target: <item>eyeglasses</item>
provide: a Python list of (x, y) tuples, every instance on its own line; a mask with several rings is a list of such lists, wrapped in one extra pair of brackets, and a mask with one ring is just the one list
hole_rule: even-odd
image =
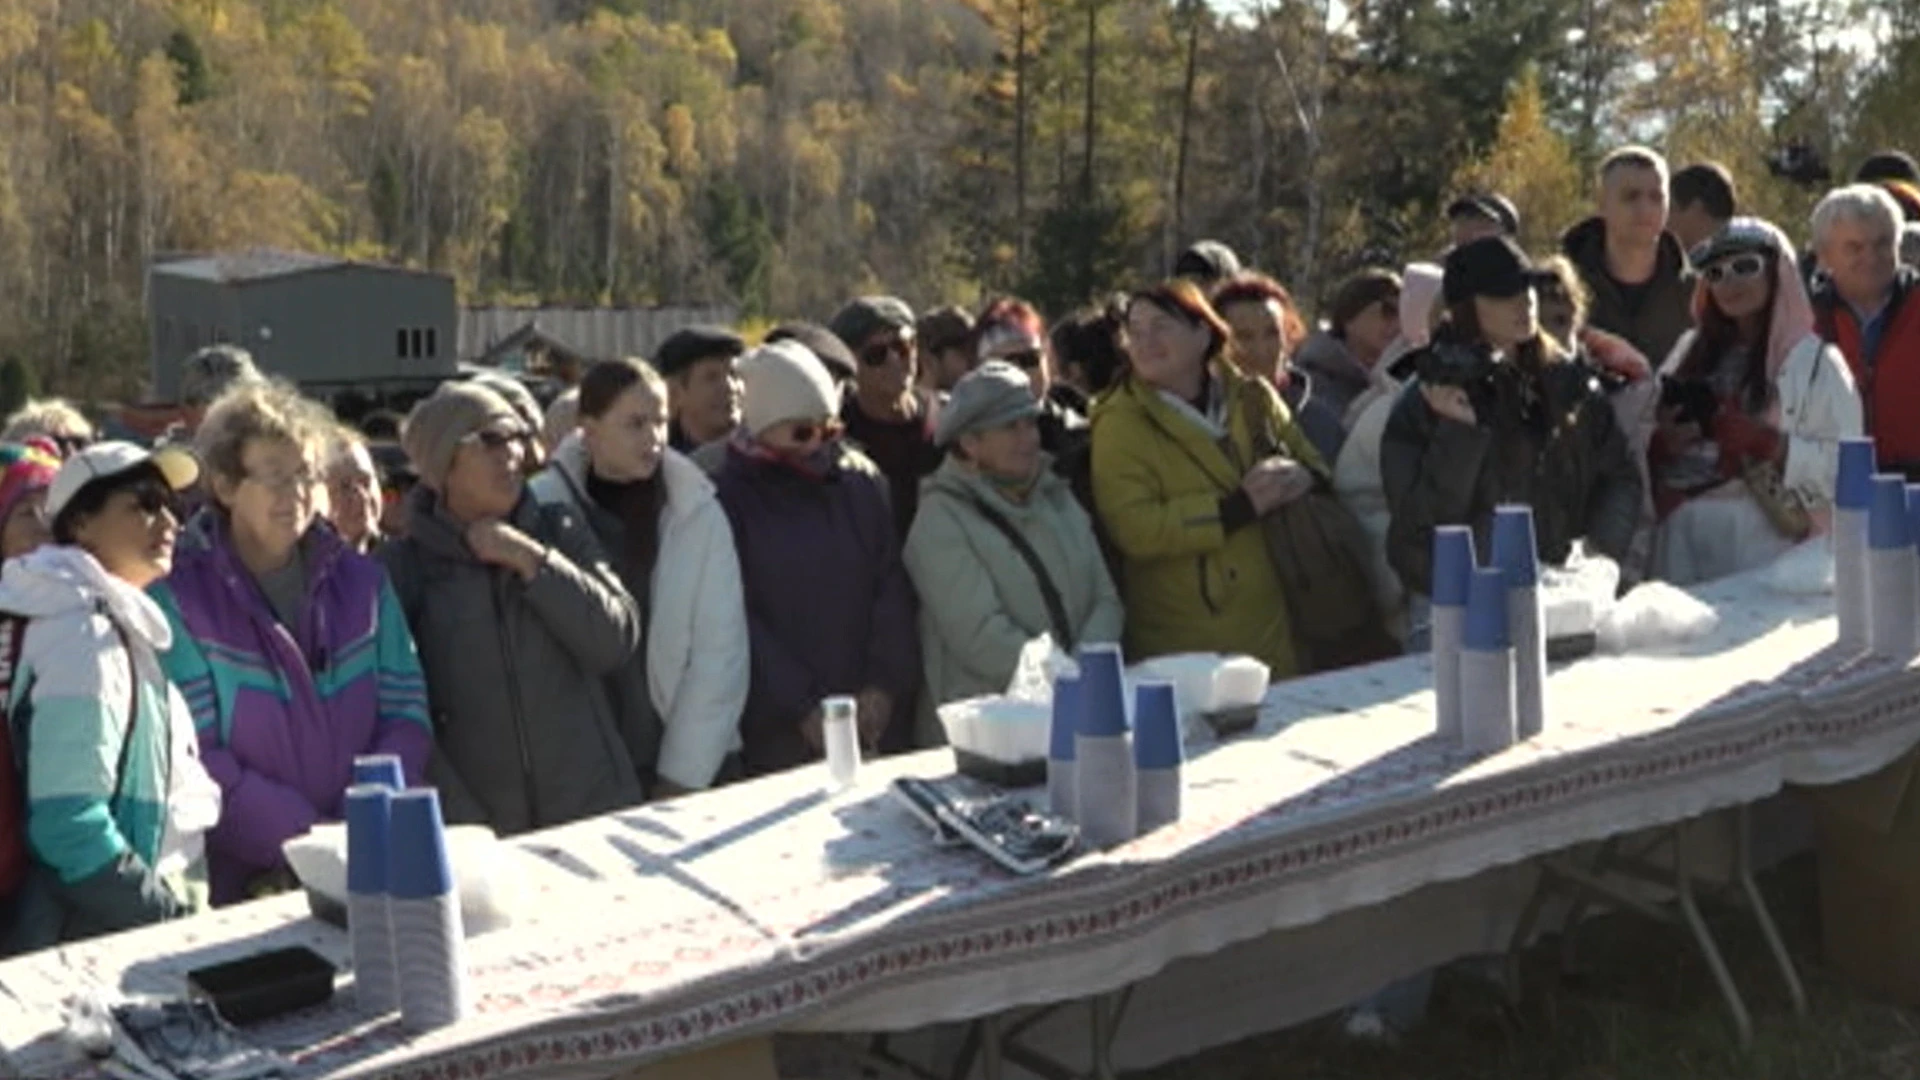
[(840, 436), (843, 431), (843, 424), (835, 419), (826, 419), (818, 421), (795, 423), (790, 430), (790, 436), (796, 443), (812, 443), (816, 441), (830, 441)]
[(319, 485), (321, 479), (313, 471), (303, 469), (285, 474), (266, 474), (246, 473), (244, 479), (251, 481), (275, 493), (284, 493), (310, 491)]
[(870, 345), (862, 349), (859, 356), (864, 365), (870, 367), (882, 367), (893, 357), (909, 358), (913, 354), (915, 338), (904, 335), (888, 341)]
[(526, 432), (515, 430), (483, 429), (472, 433), (462, 439), (463, 443), (480, 445), (491, 451), (496, 451), (521, 444), (526, 438)]
[(1043, 353), (1036, 349), (1029, 349), (1003, 355), (997, 358), (1021, 369), (1030, 371), (1040, 368), (1043, 362)]
[(1703, 270), (1703, 276), (1710, 285), (1716, 285), (1724, 282), (1741, 281), (1759, 276), (1766, 269), (1766, 261), (1762, 256), (1755, 254), (1744, 254), (1716, 262)]
[(159, 483), (150, 481), (128, 489), (135, 508), (148, 517), (158, 516), (162, 511), (176, 512), (177, 508), (175, 493)]

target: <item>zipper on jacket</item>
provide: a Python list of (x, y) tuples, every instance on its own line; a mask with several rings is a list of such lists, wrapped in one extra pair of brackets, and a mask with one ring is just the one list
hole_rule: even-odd
[[(503, 668), (508, 682), (509, 701), (531, 828), (536, 830), (545, 823), (541, 812), (523, 711), (519, 679), (514, 665), (501, 596), (501, 584), (496, 576), (490, 583), (490, 595), (495, 613), (495, 622), (502, 653)], [(499, 571), (489, 571), (491, 576)]]

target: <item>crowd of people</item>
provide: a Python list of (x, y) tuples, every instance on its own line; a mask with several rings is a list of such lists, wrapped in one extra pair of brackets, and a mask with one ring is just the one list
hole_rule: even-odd
[(1741, 215), (1727, 171), (1709, 163), (1672, 173), (1657, 153), (1633, 146), (1607, 156), (1597, 175), (1597, 212), (1538, 260), (1519, 247), (1519, 214), (1498, 193), (1466, 193), (1446, 208), (1454, 243), (1432, 261), (1361, 270), (1334, 290), (1314, 326), (1286, 287), (1211, 240), (1184, 252), (1171, 279), (1049, 324), (1020, 298), (916, 313), (895, 296), (858, 297), (824, 323), (788, 322), (753, 344), (723, 327), (682, 329), (646, 359), (603, 360), (546, 407), (498, 372), (448, 382), (414, 405), (399, 434), (409, 487), (397, 500), (382, 495), (394, 473), (367, 437), (227, 345), (189, 357), (190, 430), (155, 447), (95, 439), (85, 416), (59, 402), (33, 402), (0, 432), (0, 647), (24, 851), (12, 860), (0, 827), (0, 951), (31, 949), (291, 888), (282, 843), (340, 815), (355, 755), (396, 754), (409, 781), (437, 785), (449, 818), (514, 834), (803, 765), (822, 757), (822, 699), (850, 695), (869, 754), (939, 745), (941, 704), (1004, 690), (1028, 642), (1122, 642), (1129, 660), (1196, 651), (1253, 655), (1280, 680), (1423, 647), (1432, 529), (1449, 523), (1486, 530), (1496, 504), (1531, 504), (1543, 561), (1610, 557), (1624, 580), (1693, 584), (1760, 566), (1826, 527), (1839, 438), (1874, 433), (1884, 468), (1920, 478), (1920, 306), (1898, 249), (1920, 211), (1920, 168), (1889, 152), (1818, 204), (1806, 256), (1776, 225)]

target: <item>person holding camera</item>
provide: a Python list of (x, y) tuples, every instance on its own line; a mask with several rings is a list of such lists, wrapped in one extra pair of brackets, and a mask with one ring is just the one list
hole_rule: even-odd
[(1549, 281), (1509, 238), (1492, 236), (1452, 250), (1445, 259), (1442, 290), (1446, 313), (1431, 342), (1409, 358), (1417, 374), (1396, 402), (1383, 436), (1381, 472), (1389, 509), (1388, 558), (1410, 594), (1424, 597), (1430, 592), (1432, 531), (1438, 524), (1471, 524), (1485, 551), (1494, 507), (1505, 502), (1533, 506), (1540, 559), (1550, 564), (1565, 562), (1576, 540), (1585, 539), (1588, 550), (1619, 559), (1627, 553), (1638, 519), (1642, 489), (1640, 477), (1595, 371), (1578, 353), (1570, 353), (1540, 329), (1536, 289)]
[(1839, 439), (1863, 432), (1862, 408), (1852, 375), (1838, 349), (1818, 337), (1811, 305), (1784, 234), (1765, 220), (1736, 217), (1700, 248), (1699, 328), (1683, 337), (1663, 366), (1658, 424), (1649, 459), (1659, 525), (1654, 548), (1654, 575), (1678, 586), (1707, 581), (1764, 565), (1824, 527), (1833, 499)]

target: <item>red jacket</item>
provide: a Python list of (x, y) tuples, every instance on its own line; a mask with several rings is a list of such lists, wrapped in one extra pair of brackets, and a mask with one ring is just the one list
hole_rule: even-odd
[(1853, 373), (1861, 395), (1867, 433), (1876, 439), (1877, 464), (1881, 470), (1906, 473), (1910, 479), (1920, 480), (1920, 295), (1915, 294), (1920, 278), (1912, 268), (1901, 267), (1895, 282), (1879, 347), (1870, 364), (1862, 354), (1860, 325), (1853, 311), (1824, 279), (1816, 283), (1813, 301), (1819, 335), (1840, 349)]

